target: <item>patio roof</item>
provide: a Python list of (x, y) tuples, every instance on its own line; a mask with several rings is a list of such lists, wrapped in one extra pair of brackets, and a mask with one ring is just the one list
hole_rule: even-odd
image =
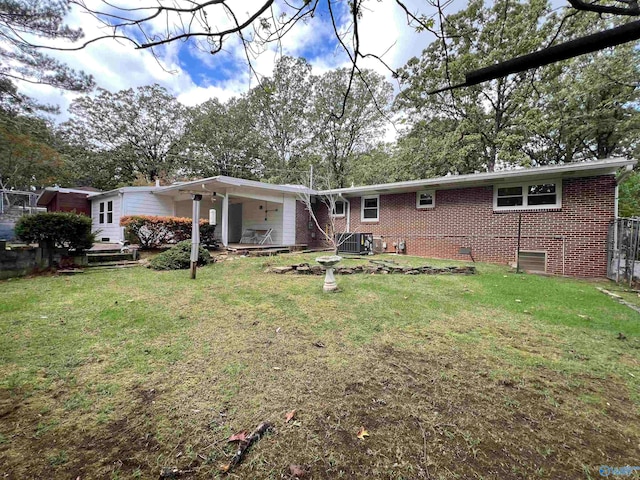
[(209, 193), (217, 190), (225, 190), (231, 188), (241, 187), (265, 191), (272, 194), (275, 193), (296, 195), (305, 193), (314, 194), (317, 192), (301, 185), (286, 185), (272, 184), (256, 181), (224, 176), (216, 176), (193, 181), (178, 183), (154, 190), (153, 194), (166, 195), (174, 195), (178, 192), (203, 193)]

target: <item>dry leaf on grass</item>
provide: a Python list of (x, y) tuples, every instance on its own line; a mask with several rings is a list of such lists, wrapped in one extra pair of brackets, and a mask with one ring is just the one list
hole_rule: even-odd
[(285, 423), (289, 423), (295, 416), (296, 414), (296, 410), (294, 409), (286, 414), (285, 421)]
[(306, 475), (306, 470), (303, 466), (299, 465), (295, 465), (291, 464), (289, 468), (290, 472), (291, 475), (296, 478), (304, 478)]
[(368, 431), (366, 430), (364, 426), (362, 427), (361, 427), (357, 434), (357, 438), (363, 440), (364, 440), (364, 437), (368, 437), (369, 435)]
[(246, 441), (247, 436), (248, 432), (246, 431), (241, 431), (236, 433), (229, 437), (228, 442), (239, 442)]

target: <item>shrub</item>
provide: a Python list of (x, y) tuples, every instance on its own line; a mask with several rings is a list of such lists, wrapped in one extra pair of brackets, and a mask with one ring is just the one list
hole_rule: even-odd
[[(121, 218), (120, 225), (127, 228), (127, 236), (132, 234), (143, 249), (156, 248), (164, 244), (172, 242), (180, 242), (191, 238), (191, 234), (192, 222), (190, 218), (163, 216), (152, 216), (137, 215), (133, 216), (125, 216)], [(201, 243), (208, 245), (215, 244), (213, 237), (215, 230), (215, 225), (209, 225), (205, 219), (200, 220)]]
[(62, 212), (49, 212), (22, 216), (15, 225), (15, 231), (17, 238), (28, 243), (37, 243), (43, 246), (73, 249), (78, 251), (91, 249), (95, 241), (95, 234), (91, 233), (92, 223), (91, 218), (81, 214)]
[(200, 240), (201, 244), (211, 247), (218, 248), (218, 241), (214, 235), (216, 226), (207, 223), (200, 225)]
[[(191, 242), (187, 240), (179, 243), (172, 247), (168, 250), (154, 257), (150, 261), (150, 266), (156, 270), (167, 270), (186, 269), (190, 267)], [(212, 259), (209, 253), (206, 249), (199, 247), (198, 260), (197, 264), (200, 266), (211, 263)]]

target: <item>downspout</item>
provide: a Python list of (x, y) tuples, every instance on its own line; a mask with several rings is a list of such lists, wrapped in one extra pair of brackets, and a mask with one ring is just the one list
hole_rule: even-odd
[(348, 199), (347, 201), (347, 198), (342, 196), (342, 194), (340, 194), (340, 198), (342, 198), (345, 203), (346, 215), (346, 231), (347, 233), (351, 233), (350, 224), (350, 203)]
[(619, 198), (619, 185), (632, 173), (633, 169), (633, 165), (627, 165), (623, 172), (616, 176), (615, 198), (614, 211), (614, 218), (617, 219), (619, 214), (619, 204), (618, 206)]

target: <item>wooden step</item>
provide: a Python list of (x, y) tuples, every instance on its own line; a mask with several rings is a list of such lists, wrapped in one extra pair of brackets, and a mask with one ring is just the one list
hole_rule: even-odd
[(130, 252), (128, 253), (105, 253), (99, 252), (101, 253), (91, 253), (87, 254), (88, 264), (101, 263), (110, 262), (125, 261), (134, 261), (134, 254)]

